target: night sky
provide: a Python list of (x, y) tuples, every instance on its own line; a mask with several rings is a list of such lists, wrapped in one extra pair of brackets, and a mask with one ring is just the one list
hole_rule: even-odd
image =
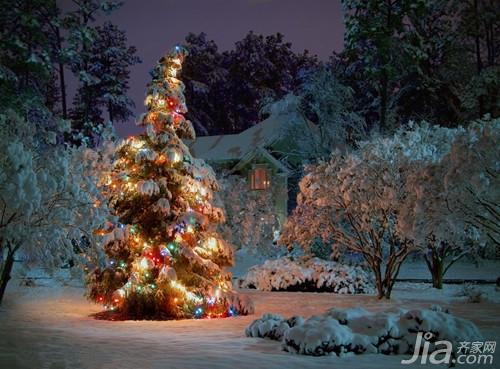
[[(340, 0), (128, 0), (120, 9), (107, 18), (127, 32), (129, 43), (137, 47), (142, 63), (132, 68), (130, 96), (134, 99), (137, 114), (142, 113), (145, 88), (150, 79), (148, 72), (163, 53), (177, 43), (181, 43), (189, 32), (205, 32), (209, 39), (215, 40), (221, 50), (231, 49), (235, 42), (243, 38), (249, 30), (266, 35), (279, 32), (285, 35), (285, 39), (293, 44), (295, 51), (306, 49), (325, 61), (334, 50), (340, 51), (343, 41), (343, 27)], [(132, 122), (117, 125), (117, 131), (120, 136), (126, 136), (140, 131)], [(75, 86), (69, 86), (71, 91)]]

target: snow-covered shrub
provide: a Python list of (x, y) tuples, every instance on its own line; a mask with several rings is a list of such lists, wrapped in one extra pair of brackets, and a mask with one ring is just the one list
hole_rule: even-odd
[(317, 258), (311, 258), (306, 256), (297, 258), (289, 257), (284, 257), (273, 260), (267, 260), (264, 264), (251, 267), (248, 271), (246, 275), (239, 280), (239, 286), (243, 288), (255, 288), (259, 290), (270, 291), (325, 291), (344, 294), (373, 293), (374, 289), (372, 279), (369, 273), (359, 266), (351, 266), (331, 261), (328, 261)]
[(349, 353), (359, 354), (368, 353), (393, 354), (410, 354), (414, 352), (418, 332), (432, 334), (429, 353), (435, 350), (434, 341), (445, 340), (450, 341), (452, 345), (456, 345), (460, 342), (481, 340), (482, 336), (477, 327), (469, 320), (454, 316), (439, 309), (424, 309), (402, 310), (394, 312), (370, 312), (362, 308), (338, 309), (334, 308), (323, 314), (317, 315), (307, 319), (300, 317), (294, 317), (287, 320), (276, 314), (265, 314), (260, 318), (251, 323), (245, 330), (246, 336), (268, 338), (282, 342), (284, 350), (295, 353), (318, 356), (322, 355), (335, 354), (339, 356)]
[(291, 319), (285, 319), (281, 316), (276, 314), (266, 313), (259, 319), (253, 321), (246, 329), (246, 335), (252, 337), (256, 337), (267, 338), (280, 341), (283, 337), (285, 332), (292, 327), (298, 324), (303, 324), (304, 318), (299, 316), (290, 318)]

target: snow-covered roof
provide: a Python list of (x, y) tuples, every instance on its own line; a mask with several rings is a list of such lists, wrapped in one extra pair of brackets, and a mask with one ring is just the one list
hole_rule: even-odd
[(259, 147), (264, 147), (269, 145), (280, 138), (290, 121), (299, 119), (304, 120), (301, 116), (295, 113), (288, 113), (284, 114), (274, 114), (263, 121), (238, 134), (209, 136), (205, 136), (197, 137), (196, 140), (189, 142), (188, 145), (193, 156), (208, 160), (220, 161), (229, 160), (238, 160), (244, 157), (248, 153)]

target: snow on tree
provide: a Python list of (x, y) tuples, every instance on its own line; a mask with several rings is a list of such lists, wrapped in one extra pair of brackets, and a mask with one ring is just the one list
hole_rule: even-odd
[[(0, 280), (0, 303), (7, 286), (15, 257), (21, 257), (29, 264), (37, 264), (47, 267), (50, 272), (71, 260), (80, 259), (79, 251), (90, 258), (96, 257), (98, 240), (93, 233), (94, 229), (102, 224), (107, 217), (107, 209), (97, 186), (97, 166), (102, 164), (98, 159), (95, 152), (82, 146), (78, 148), (65, 146), (60, 142), (62, 135), (70, 129), (41, 107), (27, 108), (29, 112), (27, 120), (10, 110), (0, 115), (0, 152), (0, 253), (3, 262)], [(85, 238), (85, 250), (81, 249), (79, 243)]]
[(479, 231), (480, 241), (492, 244), (498, 252), (500, 245), (500, 148), (498, 144), (500, 140), (500, 119), (483, 119), (472, 123), (468, 126), (466, 131), (458, 135), (452, 146), (449, 154), (443, 158), (442, 164), (446, 169), (444, 181), (449, 197), (448, 203), (458, 224), (468, 227), (473, 227)]
[(331, 69), (325, 66), (321, 66), (312, 70), (300, 87), (299, 92), (301, 109), (305, 116), (310, 117), (313, 122), (317, 123), (318, 130), (316, 148), (318, 155), (324, 157), (330, 154), (333, 149), (350, 144), (366, 137), (366, 130), (365, 123), (362, 117), (354, 111), (354, 105), (353, 92), (351, 88), (345, 86), (340, 82)]
[(373, 272), (379, 298), (389, 298), (401, 264), (412, 250), (412, 244), (400, 237), (395, 226), (398, 207), (405, 195), (398, 158), (394, 156), (392, 161), (387, 160), (390, 151), (377, 152), (378, 147), (371, 147), (369, 142), (361, 150), (344, 155), (335, 152), (329, 161), (325, 161), (306, 169), (307, 173), (299, 184), (300, 190), (297, 200), (297, 207), (285, 225), (281, 242), (291, 247), (296, 242), (307, 250), (318, 236), (325, 242), (332, 242), (336, 252), (340, 252), (342, 247), (361, 254)]
[(231, 275), (227, 270), (233, 263), (233, 251), (231, 245), (223, 240), (216, 231), (217, 224), (224, 221), (224, 214), (222, 209), (212, 204), (214, 193), (219, 187), (212, 169), (201, 160), (192, 157), (182, 139), (194, 139), (195, 135), (191, 122), (183, 117), (187, 110), (183, 93), (185, 85), (177, 78), (187, 52), (184, 48), (177, 46), (160, 60), (152, 72), (153, 81), (149, 84), (146, 101), (147, 111), (139, 122), (146, 127), (146, 133), (126, 140), (117, 152), (116, 164), (107, 181), (107, 193), (111, 207), (120, 221), (114, 228), (100, 230), (105, 236), (104, 249), (108, 257), (108, 265), (103, 269), (97, 269), (89, 277), (89, 297), (111, 309), (111, 315), (125, 318), (156, 319), (222, 317), (251, 312), (251, 306), (232, 291)]
[(499, 235), (499, 225), (498, 208), (500, 201), (500, 195), (498, 191), (498, 161), (499, 151), (497, 145), (499, 124), (498, 120), (485, 120), (471, 123), (467, 128), (448, 129), (437, 126), (422, 125), (405, 132), (405, 136), (393, 138), (408, 146), (408, 159), (406, 184), (408, 195), (402, 203), (398, 217), (398, 226), (402, 235), (411, 240), (423, 251), (423, 256), (431, 273), (434, 287), (442, 289), (442, 279), (449, 268), (464, 256), (477, 256), (489, 244), (498, 247)]
[(343, 155), (336, 151), (330, 160), (308, 167), (308, 172), (299, 184), (301, 192), (298, 197), (298, 206), (284, 228), (282, 242), (290, 246), (297, 242), (307, 250), (318, 236), (325, 242), (332, 243), (334, 254), (342, 253), (343, 248), (360, 253), (373, 271), (379, 298), (389, 297), (400, 267), (405, 258), (417, 245), (400, 224), (402, 204), (412, 205), (407, 201), (415, 191), (407, 183), (407, 178), (423, 163), (446, 152), (446, 142), (450, 148), (452, 140), (445, 138), (452, 134), (452, 130), (441, 129), (441, 142), (427, 142), (437, 134), (426, 125), (405, 131), (401, 129), (392, 137), (382, 137), (359, 143), (359, 150)]
[[(405, 132), (405, 136), (400, 136), (399, 141), (408, 147), (406, 156), (409, 158), (406, 169), (407, 175), (405, 186), (412, 190), (401, 204), (398, 220), (398, 227), (401, 233), (410, 240), (421, 250), (432, 277), (434, 287), (442, 289), (442, 279), (445, 273), (451, 265), (472, 250), (467, 247), (466, 232), (452, 217), (448, 203), (448, 195), (445, 188), (443, 168), (441, 164), (444, 156), (449, 154), (452, 144), (459, 130), (438, 127), (418, 126), (413, 129)], [(408, 146), (413, 145), (413, 149)]]
[(101, 109), (107, 111), (110, 121), (114, 123), (127, 121), (133, 114), (131, 109), (134, 105), (133, 101), (126, 95), (129, 89), (130, 67), (141, 62), (140, 58), (136, 56), (136, 47), (127, 45), (127, 38), (124, 31), (120, 30), (116, 26), (109, 22), (105, 22), (102, 26), (96, 26), (96, 38), (91, 47), (90, 70), (91, 74), (99, 80), (95, 87), (99, 92), (99, 98), (93, 103), (98, 105)]
[[(286, 225), (282, 242), (291, 246), (296, 241), (307, 249), (318, 235), (326, 242), (333, 242), (334, 249), (346, 248), (362, 254), (374, 273), (380, 297), (383, 290), (389, 293), (400, 264), (410, 250), (420, 250), (430, 270), (435, 288), (441, 288), (443, 276), (452, 264), (464, 256), (477, 254), (485, 242), (498, 246), (498, 206), (499, 202), (498, 183), (498, 120), (485, 120), (470, 124), (466, 129), (460, 127), (452, 129), (425, 124), (411, 124), (405, 129), (399, 129), (393, 136), (376, 138), (359, 144), (359, 149), (346, 155), (334, 154), (330, 161), (309, 167), (309, 171), (300, 184), (299, 205)], [(382, 260), (390, 266), (382, 277), (380, 268)]]
[(96, 134), (100, 135), (99, 126), (104, 120), (102, 116), (106, 110), (112, 122), (126, 121), (132, 114), (133, 101), (127, 96), (130, 73), (130, 66), (137, 64), (141, 61), (136, 55), (136, 47), (128, 46), (125, 33), (109, 22), (105, 22), (102, 26), (93, 27), (92, 23), (103, 13), (108, 14), (118, 8), (123, 4), (113, 1), (82, 0), (77, 3), (77, 7), (65, 15), (61, 22), (68, 31), (67, 48), (64, 52), (64, 58), (79, 82), (70, 115), (74, 129), (83, 135), (83, 140), (92, 139)]
[(233, 243), (236, 247), (245, 249), (257, 255), (263, 255), (272, 256), (276, 254), (277, 246), (273, 244), (274, 231), (280, 228), (279, 220), (276, 214), (272, 191), (248, 191), (249, 186), (246, 180), (241, 178), (241, 176), (227, 175), (223, 175), (219, 182), (221, 186), (220, 196), (224, 204), (227, 216), (227, 221), (221, 226), (223, 235)]

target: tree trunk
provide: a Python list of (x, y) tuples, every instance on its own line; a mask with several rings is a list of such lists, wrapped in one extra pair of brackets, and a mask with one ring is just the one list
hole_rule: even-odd
[(14, 254), (15, 253), (10, 250), (9, 249), (0, 277), (0, 305), (1, 305), (6, 288), (6, 287), (8, 283), (11, 278), (11, 272), (13, 267), (14, 259)]
[[(475, 27), (475, 44), (476, 60), (477, 74), (480, 75), (483, 67), (481, 56), (481, 47), (480, 32), (478, 8), (478, 0), (474, 0), (474, 5)], [(484, 113), (484, 104), (483, 97), (479, 95), (478, 100), (479, 116), (482, 117)]]
[(62, 113), (63, 119), (67, 119), (67, 103), (66, 98), (67, 100), (66, 93), (65, 80), (64, 69), (64, 65), (61, 61), (59, 64), (59, 78), (60, 82), (61, 98)]
[(374, 262), (370, 265), (372, 269), (375, 276), (376, 290), (377, 288), (377, 295), (378, 299), (382, 299), (385, 295), (384, 283), (383, 282), (381, 274), (380, 265), (379, 263)]
[(113, 108), (111, 102), (108, 102), (108, 113), (109, 119), (111, 123), (114, 123)]
[(391, 278), (387, 279), (385, 279), (383, 285), (384, 283), (384, 290), (385, 288), (384, 294), (384, 298), (388, 299), (389, 300), (391, 296), (392, 288), (393, 284)]
[[(65, 81), (64, 65), (61, 55), (59, 55), (58, 69), (60, 86), (62, 113), (63, 119), (67, 119), (67, 101)], [(59, 53), (62, 53), (62, 40), (60, 34), (60, 30), (58, 27), (56, 33)]]
[(480, 36), (479, 16), (478, 11), (479, 13), (478, 6), (478, 0), (474, 0), (474, 4), (475, 32), (475, 44), (476, 62), (476, 66), (478, 75), (480, 74), (482, 69), (481, 50), (480, 43), (481, 45)]
[(444, 261), (444, 257), (440, 258), (438, 254), (437, 256), (437, 251), (433, 249), (431, 253), (430, 261), (427, 256), (424, 255), (425, 262), (431, 274), (432, 280), (432, 284), (434, 288), (441, 289), (443, 288)]
[[(399, 269), (401, 264), (395, 265), (395, 267), (393, 264), (398, 262), (393, 259), (390, 263), (387, 264), (386, 269), (386, 274), (383, 283), (385, 290), (384, 296), (386, 299), (390, 299), (393, 287), (396, 279), (399, 272)], [(393, 271), (393, 266), (396, 269), (394, 270)]]
[(379, 121), (380, 127), (380, 131), (383, 132), (385, 131), (387, 123), (387, 110), (388, 88), (388, 82), (386, 74), (384, 70), (382, 78), (380, 82), (380, 123)]
[(431, 270), (432, 278), (432, 283), (434, 288), (441, 289), (443, 288), (443, 262), (441, 261), (435, 261), (433, 266), (433, 270)]

